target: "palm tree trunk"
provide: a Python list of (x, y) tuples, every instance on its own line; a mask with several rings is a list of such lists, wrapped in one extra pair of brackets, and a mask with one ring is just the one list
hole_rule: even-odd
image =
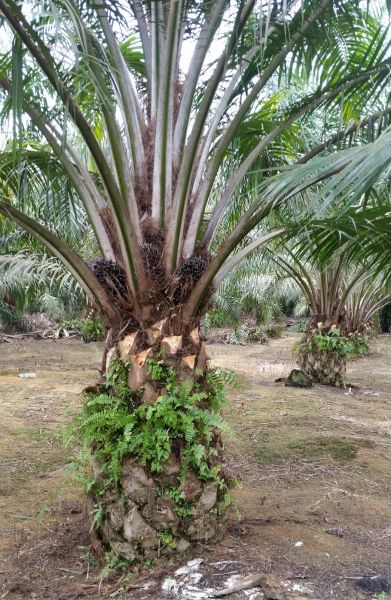
[[(176, 552), (185, 552), (193, 542), (210, 542), (218, 540), (223, 535), (229, 502), (226, 481), (221, 467), (223, 446), (219, 429), (215, 426), (216, 396), (207, 366), (206, 345), (198, 326), (185, 335), (170, 335), (171, 324), (165, 319), (148, 328), (135, 331), (127, 335), (108, 350), (106, 357), (106, 391), (109, 395), (126, 397), (130, 423), (133, 416), (137, 415), (138, 423), (132, 430), (118, 426), (118, 444), (125, 444), (123, 453), (119, 453), (118, 478), (113, 485), (113, 474), (102, 459), (102, 441), (93, 440), (89, 447), (93, 478), (90, 495), (95, 521), (95, 529), (105, 548), (123, 559), (134, 561), (149, 559)], [(138, 450), (128, 451), (141, 430), (136, 427), (144, 427)], [(163, 446), (159, 446), (161, 437), (148, 441), (148, 435), (158, 436), (166, 437)], [(112, 374), (121, 372), (126, 375), (121, 377)], [(103, 391), (99, 387), (94, 398)], [(113, 343), (109, 335), (107, 342)]]
[(314, 339), (318, 332), (313, 329), (309, 329), (300, 343), (298, 361), (300, 367), (316, 381), (324, 385), (341, 386), (345, 386), (346, 362), (346, 357), (340, 355), (337, 351), (321, 349), (316, 344)]

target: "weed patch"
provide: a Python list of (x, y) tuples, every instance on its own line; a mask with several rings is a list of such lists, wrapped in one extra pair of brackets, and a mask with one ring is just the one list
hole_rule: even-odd
[(3, 456), (0, 462), (0, 466), (2, 470), (2, 482), (0, 496), (10, 496), (17, 490), (25, 488), (29, 477), (45, 477), (57, 469), (65, 466), (68, 461), (68, 454), (64, 448), (59, 436), (50, 431), (32, 427), (29, 428), (12, 430), (13, 439), (17, 442), (17, 446), (13, 451), (12, 455), (5, 457)]
[(296, 463), (299, 462), (315, 462), (331, 460), (339, 462), (346, 462), (356, 457), (358, 448), (347, 439), (335, 437), (315, 437), (315, 438), (303, 440), (283, 441), (265, 446), (256, 450), (256, 459), (262, 464), (268, 464), (286, 462)]

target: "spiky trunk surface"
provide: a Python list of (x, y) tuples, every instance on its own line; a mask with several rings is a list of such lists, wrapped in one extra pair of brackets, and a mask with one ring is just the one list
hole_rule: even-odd
[(346, 371), (346, 362), (344, 358), (339, 356), (335, 353), (330, 352), (306, 351), (300, 351), (299, 360), (299, 364), (303, 371), (312, 377), (316, 381), (325, 385), (339, 386), (344, 384), (344, 379)]
[(316, 381), (324, 385), (339, 386), (343, 386), (345, 381), (346, 367), (346, 358), (334, 350), (325, 350), (318, 348), (314, 340), (315, 333), (311, 330), (303, 338), (299, 347), (298, 362), (303, 371), (309, 375)]
[[(205, 342), (197, 327), (187, 335), (172, 335), (165, 333), (169, 327), (167, 321), (160, 321), (151, 327), (131, 333), (111, 348), (106, 357), (107, 375), (105, 384), (91, 395), (87, 403), (98, 408), (92, 419), (102, 419), (102, 425), (95, 427), (89, 444), (93, 474), (90, 496), (95, 517), (95, 528), (105, 547), (123, 559), (136, 560), (152, 559), (161, 555), (186, 551), (193, 542), (214, 542), (222, 536), (229, 503), (229, 496), (221, 465), (223, 448), (218, 423), (218, 406), (222, 393), (213, 384), (211, 374), (208, 370)], [(103, 407), (110, 402), (110, 396), (121, 407), (112, 419)], [(110, 427), (116, 429), (115, 420), (119, 428), (112, 434)], [(104, 438), (109, 430), (109, 442)]]

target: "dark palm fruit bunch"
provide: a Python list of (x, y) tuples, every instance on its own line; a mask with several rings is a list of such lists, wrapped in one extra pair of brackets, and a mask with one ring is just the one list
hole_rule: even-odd
[(117, 296), (119, 295), (125, 298), (127, 297), (127, 292), (126, 275), (123, 268), (112, 260), (104, 258), (100, 258), (94, 260), (89, 263), (90, 268), (95, 276), (110, 295)]
[(199, 256), (193, 256), (183, 263), (181, 267), (177, 271), (175, 279), (177, 283), (173, 296), (173, 300), (175, 304), (182, 303), (192, 290), (204, 272), (207, 266), (207, 261)]
[(153, 272), (158, 272), (161, 268), (161, 261), (162, 253), (161, 249), (152, 243), (146, 243), (144, 246), (146, 259), (149, 270)]

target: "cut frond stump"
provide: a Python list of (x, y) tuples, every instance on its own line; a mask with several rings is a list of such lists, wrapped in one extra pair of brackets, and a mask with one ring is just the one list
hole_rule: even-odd
[(199, 330), (196, 328), (192, 330), (189, 335), (189, 340), (194, 344), (197, 346), (198, 346), (200, 342), (200, 339)]
[(180, 368), (182, 370), (188, 370), (192, 372), (194, 370), (196, 361), (196, 355), (189, 355), (191, 356), (186, 356), (181, 359)]
[(151, 346), (152, 346), (158, 342), (162, 334), (161, 333), (158, 329), (150, 328), (146, 330), (145, 329), (145, 334), (147, 343)]
[(178, 352), (182, 349), (182, 336), (169, 336), (162, 339), (161, 345), (161, 350), (164, 356), (168, 357), (172, 357), (176, 356)]
[(131, 355), (134, 355), (139, 349), (140, 332), (136, 332), (126, 336), (119, 344), (120, 359), (125, 362), (131, 358)]
[(207, 367), (207, 358), (206, 343), (202, 342), (200, 346), (200, 350), (198, 355), (196, 367), (201, 371), (204, 373), (206, 371)]
[(148, 368), (147, 361), (148, 357), (152, 354), (152, 349), (150, 348), (146, 350), (130, 357), (130, 364), (127, 377), (127, 382), (129, 387), (131, 391), (135, 391), (139, 388), (144, 385), (148, 377)]
[(152, 405), (158, 397), (159, 396), (159, 392), (151, 383), (147, 382), (145, 382), (144, 387), (144, 389), (142, 397), (142, 403), (144, 404), (148, 404)]
[(110, 369), (112, 360), (118, 358), (118, 350), (116, 346), (114, 346), (107, 352), (106, 359), (106, 371), (107, 373)]

